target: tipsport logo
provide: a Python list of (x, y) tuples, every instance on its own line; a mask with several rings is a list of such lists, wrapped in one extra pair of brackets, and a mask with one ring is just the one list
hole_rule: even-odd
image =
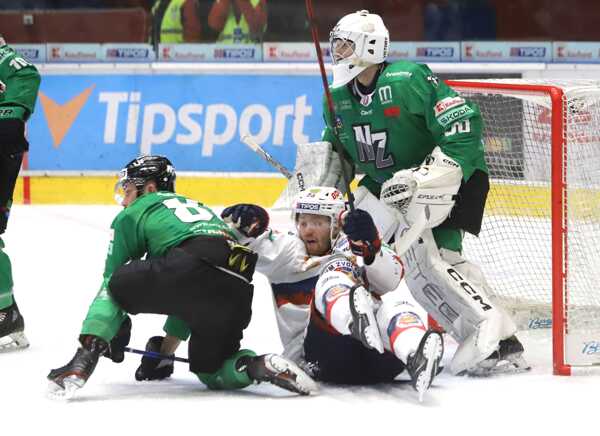
[[(297, 143), (306, 143), (310, 138), (304, 133), (306, 118), (312, 115), (312, 106), (308, 105), (306, 95), (296, 97), (292, 103), (280, 105), (272, 109), (262, 104), (250, 104), (242, 108), (236, 108), (226, 103), (205, 104), (195, 103), (186, 103), (178, 106), (161, 102), (144, 103), (143, 92), (117, 92), (103, 91), (97, 92), (96, 103), (100, 112), (98, 118), (103, 120), (102, 128), (96, 129), (102, 132), (102, 141), (106, 144), (124, 143), (129, 144), (139, 144), (141, 154), (151, 154), (153, 146), (162, 144), (193, 145), (200, 144), (202, 156), (208, 157), (213, 156), (215, 146), (224, 145), (235, 140), (243, 133), (252, 133), (258, 143), (270, 142), (274, 145), (282, 145), (290, 140), (284, 136), (291, 124), (292, 142)], [(41, 91), (40, 101), (50, 131), (53, 148), (59, 148), (85, 106), (91, 104), (90, 97), (96, 86), (92, 84), (61, 105)]]

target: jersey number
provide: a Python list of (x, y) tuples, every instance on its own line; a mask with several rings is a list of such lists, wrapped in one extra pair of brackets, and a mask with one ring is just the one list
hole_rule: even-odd
[(358, 154), (360, 162), (375, 162), (376, 169), (381, 169), (393, 166), (394, 162), (393, 156), (388, 153), (386, 149), (387, 141), (387, 131), (371, 132), (371, 127), (368, 123), (364, 125), (353, 126), (356, 144), (358, 149)]
[(471, 130), (470, 122), (469, 119), (467, 119), (462, 121), (458, 121), (452, 124), (450, 128), (443, 134), (446, 136), (451, 136), (458, 133), (460, 134), (463, 133), (469, 133)]
[(167, 208), (175, 210), (174, 211), (175, 216), (183, 222), (187, 223), (191, 223), (199, 221), (208, 221), (212, 219), (212, 214), (206, 209), (199, 206), (197, 202), (187, 199), (185, 203), (176, 198), (172, 198), (162, 202)]
[(16, 70), (19, 70), (24, 67), (31, 65), (29, 62), (24, 59), (20, 57), (14, 57), (8, 64)]

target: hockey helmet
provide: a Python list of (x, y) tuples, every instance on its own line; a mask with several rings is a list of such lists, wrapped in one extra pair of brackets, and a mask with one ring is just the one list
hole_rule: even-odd
[(297, 224), (299, 214), (312, 214), (326, 216), (330, 218), (331, 222), (331, 234), (332, 240), (339, 232), (339, 216), (346, 209), (343, 194), (335, 188), (331, 187), (312, 187), (299, 193), (294, 200), (292, 207), (293, 220)]
[[(163, 156), (155, 155), (146, 155), (135, 158), (131, 161), (120, 171), (119, 176), (115, 190), (124, 189), (126, 184), (132, 183), (136, 186), (139, 196), (143, 194), (144, 187), (148, 181), (155, 181), (158, 191), (165, 191), (174, 192), (176, 175), (175, 170), (169, 159)], [(122, 198), (116, 197), (118, 204), (122, 204)]]
[(389, 51), (389, 32), (379, 15), (370, 13), (365, 9), (342, 17), (330, 33), (330, 44), (333, 67), (333, 88), (345, 85), (368, 67), (385, 61)]

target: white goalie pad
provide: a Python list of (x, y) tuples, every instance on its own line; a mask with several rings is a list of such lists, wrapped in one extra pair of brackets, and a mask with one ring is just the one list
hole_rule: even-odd
[[(334, 151), (331, 143), (327, 142), (314, 142), (310, 143), (300, 144), (297, 147), (295, 170), (292, 172), (296, 175), (301, 174), (300, 178), (303, 180), (305, 188), (313, 186), (334, 187), (344, 193), (346, 192), (342, 168), (343, 163), (338, 154)], [(273, 209), (290, 209), (294, 199), (301, 189), (299, 185), (296, 177), (288, 180), (288, 184), (273, 206)], [(354, 174), (353, 166), (349, 163), (345, 163), (347, 173), (352, 179)]]
[(424, 230), (420, 241), (415, 242), (401, 257), (405, 268), (407, 285), (413, 296), (437, 322), (461, 344), (451, 364), (452, 372), (457, 373), (473, 367), (492, 353), (498, 346), (500, 340), (508, 338), (516, 332), (516, 326), (504, 309), (490, 298), (489, 286), (477, 268), (457, 253), (446, 250), (442, 251), (443, 258), (438, 250), (430, 230)]

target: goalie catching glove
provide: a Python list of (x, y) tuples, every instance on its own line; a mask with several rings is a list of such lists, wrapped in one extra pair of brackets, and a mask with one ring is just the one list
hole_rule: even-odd
[(358, 209), (348, 212), (343, 212), (341, 216), (342, 226), (344, 232), (348, 237), (352, 252), (357, 255), (362, 256), (366, 265), (372, 264), (381, 247), (381, 240), (376, 227), (370, 214), (366, 211)]
[(263, 233), (267, 228), (269, 224), (269, 216), (267, 211), (258, 205), (248, 204), (237, 204), (232, 206), (225, 208), (221, 214), (221, 218), (227, 223), (231, 225), (247, 237), (254, 238)]
[(462, 171), (458, 163), (443, 153), (437, 146), (421, 166), (396, 172), (392, 177), (383, 183), (380, 198), (384, 203), (401, 212), (411, 225), (424, 219), (426, 223), (425, 228), (433, 228), (442, 223), (449, 215), (456, 201), (456, 195), (461, 185)]

